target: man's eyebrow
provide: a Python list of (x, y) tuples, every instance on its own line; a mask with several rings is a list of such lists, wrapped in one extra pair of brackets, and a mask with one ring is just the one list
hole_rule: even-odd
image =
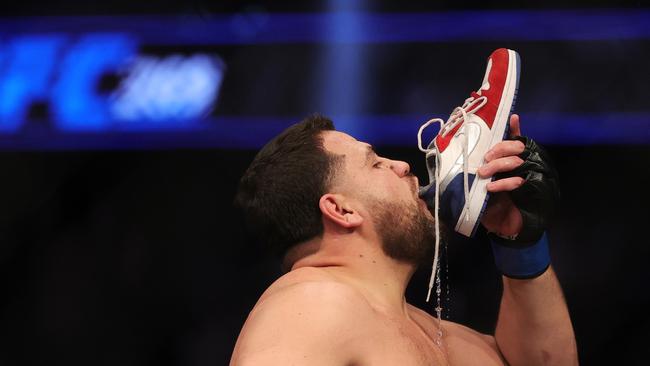
[(373, 158), (377, 155), (372, 145), (368, 144), (366, 146), (366, 159), (364, 165), (365, 166), (372, 163), (371, 162), (375, 159)]

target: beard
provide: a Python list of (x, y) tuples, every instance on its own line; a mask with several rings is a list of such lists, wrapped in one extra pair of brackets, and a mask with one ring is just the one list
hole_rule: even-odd
[(382, 249), (387, 256), (396, 260), (417, 265), (423, 264), (433, 256), (435, 245), (435, 223), (422, 206), (405, 202), (381, 202), (374, 200), (372, 207), (377, 219), (374, 220), (377, 232), (382, 242)]

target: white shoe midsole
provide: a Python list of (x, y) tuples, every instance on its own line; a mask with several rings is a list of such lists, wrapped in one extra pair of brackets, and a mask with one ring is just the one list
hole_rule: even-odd
[[(493, 125), (491, 141), (487, 148), (483, 151), (478, 151), (474, 152), (483, 156), (484, 154), (503, 139), (508, 122), (514, 98), (517, 88), (517, 73), (518, 63), (516, 52), (508, 49), (509, 56), (508, 67), (508, 72), (504, 88), (505, 93), (501, 100), (495, 116), (495, 124)], [(478, 176), (478, 171), (471, 187), (466, 202), (469, 206), (467, 211), (461, 214), (455, 227), (456, 232), (470, 237), (473, 233), (484, 205), (487, 194), (487, 184), (493, 180), (493, 177), (482, 178)]]

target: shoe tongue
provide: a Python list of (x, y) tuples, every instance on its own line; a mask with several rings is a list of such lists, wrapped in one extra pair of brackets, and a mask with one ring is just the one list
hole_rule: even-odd
[(470, 96), (476, 99), (482, 96), (481, 95), (480, 92), (482, 91), (480, 90), (477, 92), (471, 92)]

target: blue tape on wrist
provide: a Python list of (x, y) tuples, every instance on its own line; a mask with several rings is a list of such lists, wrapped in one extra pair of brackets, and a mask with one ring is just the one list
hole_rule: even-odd
[(513, 278), (522, 279), (528, 279), (537, 277), (546, 271), (550, 264), (551, 260), (549, 251), (547, 235), (544, 233), (539, 241), (531, 246), (520, 248), (516, 248), (504, 246), (495, 241), (491, 240), (492, 248), (496, 265), (503, 275)]

